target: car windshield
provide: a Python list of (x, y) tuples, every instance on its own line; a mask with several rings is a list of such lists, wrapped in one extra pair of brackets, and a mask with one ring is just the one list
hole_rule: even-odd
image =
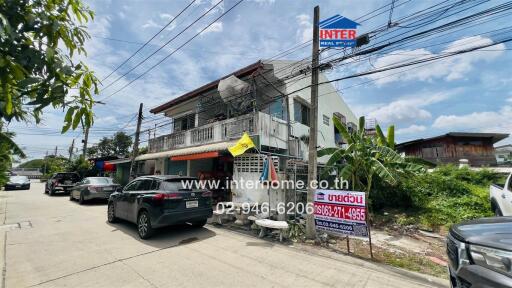
[(79, 176), (77, 174), (71, 173), (59, 173), (53, 178), (60, 180), (71, 180), (75, 182), (78, 182), (79, 180)]
[(92, 184), (96, 184), (100, 185), (104, 184), (107, 185), (111, 184), (115, 184), (115, 182), (112, 178), (104, 177), (92, 177), (88, 179), (91, 185)]
[(197, 181), (199, 180), (195, 179), (192, 179), (189, 178), (185, 179), (171, 179), (163, 181), (160, 185), (160, 190), (169, 191), (190, 190), (198, 189)]
[(28, 177), (24, 176), (11, 176), (9, 180), (11, 181), (9, 182), (25, 182), (29, 180)]

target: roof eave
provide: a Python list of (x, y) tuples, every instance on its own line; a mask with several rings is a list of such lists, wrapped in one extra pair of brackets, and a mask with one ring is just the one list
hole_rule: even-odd
[(263, 67), (263, 62), (260, 60), (256, 62), (241, 69), (236, 71), (216, 80), (202, 86), (194, 90), (180, 96), (167, 102), (156, 107), (151, 109), (150, 112), (154, 114), (160, 113), (178, 104), (194, 98), (212, 89), (216, 88), (218, 84), (221, 80), (226, 78), (232, 75), (239, 77), (245, 76)]

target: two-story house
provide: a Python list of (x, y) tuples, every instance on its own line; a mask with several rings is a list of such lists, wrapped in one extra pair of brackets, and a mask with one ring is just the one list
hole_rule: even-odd
[[(281, 159), (276, 161), (279, 170), (279, 161), (288, 157), (307, 161), (310, 117), (310, 89), (305, 89), (289, 95), (293, 91), (298, 90), (311, 84), (311, 75), (307, 74), (287, 79), (290, 74), (296, 72), (301, 63), (294, 61), (268, 61), (262, 60), (257, 62), (164, 103), (150, 110), (153, 114), (162, 114), (173, 120), (167, 134), (149, 140), (148, 153), (135, 158), (139, 162), (144, 162), (142, 173), (182, 174), (206, 179), (232, 177), (238, 161), (247, 160), (251, 154), (234, 159), (226, 149), (235, 143), (244, 132), (248, 132), (261, 153), (270, 152)], [(337, 117), (351, 129), (356, 129), (356, 117), (331, 83), (319, 86), (318, 129), (318, 146), (323, 147), (331, 147), (342, 144), (343, 140), (332, 123), (332, 118)], [(251, 171), (251, 164), (238, 162), (238, 166), (247, 168), (247, 172)], [(254, 167), (254, 178), (259, 175), (260, 167)], [(329, 80), (321, 72), (320, 82)], [(258, 157), (257, 166), (263, 161)], [(325, 163), (326, 158), (318, 160)]]

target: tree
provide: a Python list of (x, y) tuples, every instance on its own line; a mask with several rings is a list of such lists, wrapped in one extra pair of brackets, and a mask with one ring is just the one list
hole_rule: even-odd
[(130, 150), (131, 145), (132, 147), (133, 141), (132, 143), (132, 138), (125, 133), (123, 132), (117, 132), (114, 136), (112, 140), (114, 148), (115, 155), (121, 155), (125, 156), (129, 154)]
[(326, 164), (325, 175), (334, 170), (341, 176), (350, 182), (354, 190), (364, 191), (369, 195), (371, 191), (373, 181), (378, 180), (386, 182), (390, 184), (395, 184), (400, 176), (411, 173), (418, 173), (424, 170), (423, 166), (415, 163), (400, 155), (394, 149), (394, 128), (390, 127), (388, 131), (388, 137), (385, 137), (379, 127), (377, 127), (377, 135), (367, 135), (365, 132), (365, 120), (363, 116), (359, 120), (359, 126), (358, 130), (351, 133), (346, 128), (338, 119), (334, 117), (333, 122), (336, 128), (347, 142), (347, 147), (326, 148), (318, 151), (318, 157), (330, 155), (330, 157)]
[(77, 55), (87, 55), (84, 46), (85, 40), (90, 38), (83, 25), (94, 17), (94, 13), (79, 0), (6, 0), (0, 2), (0, 121), (40, 121), (43, 109), (49, 106), (66, 110), (62, 132), (71, 128), (75, 129), (81, 124), (88, 127), (93, 123), (92, 107), (94, 102), (91, 92), (98, 93), (97, 85), (99, 81), (84, 63), (73, 59)]
[(85, 159), (81, 154), (79, 157), (67, 163), (66, 168), (67, 172), (74, 172), (78, 173), (81, 177), (85, 177), (93, 175), (93, 164)]
[(7, 179), (7, 171), (11, 168), (13, 160), (13, 156), (16, 156), (20, 158), (24, 158), (26, 157), (23, 152), (12, 139), (16, 135), (11, 132), (2, 132), (2, 124), (0, 121), (0, 187), (6, 183)]
[(98, 144), (88, 148), (88, 156), (91, 157), (119, 156), (127, 156), (130, 152), (130, 148), (132, 145), (132, 140), (130, 136), (123, 132), (117, 132), (111, 137), (103, 137), (98, 143)]

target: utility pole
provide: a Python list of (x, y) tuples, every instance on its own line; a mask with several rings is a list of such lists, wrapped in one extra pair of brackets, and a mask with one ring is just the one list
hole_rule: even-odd
[(69, 161), (71, 161), (73, 156), (74, 148), (75, 139), (73, 139), (71, 145), (69, 149)]
[(135, 136), (135, 140), (133, 145), (131, 161), (130, 169), (130, 173), (129, 175), (134, 178), (134, 168), (135, 158), (136, 158), (138, 154), (138, 150), (140, 133), (141, 124), (143, 117), (142, 113), (143, 107), (143, 103), (140, 103), (138, 114), (137, 124)]
[(87, 154), (87, 148), (89, 133), (89, 127), (87, 127), (85, 128), (84, 139), (82, 140), (83, 146), (83, 155), (84, 159), (86, 158)]
[(47, 150), (45, 155), (44, 162), (44, 170), (43, 174), (46, 175), (47, 171), (47, 162), (48, 154), (48, 150)]
[[(319, 68), (318, 70), (319, 62), (319, 27), (320, 9), (318, 5), (314, 9), (313, 34), (312, 61), (311, 92), (311, 100), (310, 98), (311, 107), (309, 116), (310, 128), (308, 158), (308, 181), (307, 204), (313, 203), (315, 191), (311, 184), (317, 180), (317, 138), (318, 130), (317, 132), (318, 112), (318, 90)], [(314, 214), (307, 214), (306, 221), (306, 237), (313, 240), (316, 236), (314, 217)]]
[(58, 146), (55, 147), (54, 156), (57, 157), (58, 151)]

